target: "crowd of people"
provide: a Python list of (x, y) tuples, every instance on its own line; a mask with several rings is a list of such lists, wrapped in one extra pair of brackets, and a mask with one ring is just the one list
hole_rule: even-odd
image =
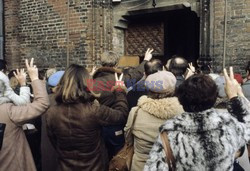
[(8, 75), (5, 60), (0, 60), (0, 149), (0, 170), (20, 171), (31, 171), (35, 170), (52, 171), (56, 170), (65, 171), (73, 170), (78, 171), (84, 170), (94, 171), (111, 170), (110, 162), (126, 144), (133, 146), (132, 163), (127, 163), (126, 170), (136, 171), (191, 170), (197, 171), (214, 170), (232, 170), (237, 171), (244, 170), (237, 161), (238, 157), (242, 155), (250, 139), (250, 60), (246, 68), (246, 76), (244, 80), (240, 74), (235, 74), (232, 67), (224, 69), (223, 73), (213, 73), (210, 66), (195, 67), (184, 58), (180, 56), (174, 56), (165, 64), (152, 56), (153, 49), (147, 49), (143, 61), (136, 67), (118, 68), (119, 56), (113, 52), (104, 52), (101, 56), (101, 66), (90, 71), (83, 66), (76, 64), (72, 64), (63, 71), (58, 71), (54, 68), (39, 70), (34, 63), (34, 59), (25, 61), (27, 72), (29, 76), (30, 84), (27, 82), (25, 69), (13, 70)]

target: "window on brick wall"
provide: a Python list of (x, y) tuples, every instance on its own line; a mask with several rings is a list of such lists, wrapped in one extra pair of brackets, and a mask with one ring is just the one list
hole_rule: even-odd
[(4, 28), (3, 23), (4, 23), (3, 20), (3, 0), (0, 0), (0, 59), (3, 59), (4, 50), (3, 46), (4, 48), (4, 37), (3, 26)]

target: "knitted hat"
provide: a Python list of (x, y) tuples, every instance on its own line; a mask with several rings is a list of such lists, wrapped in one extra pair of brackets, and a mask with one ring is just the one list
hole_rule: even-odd
[(166, 71), (159, 71), (156, 73), (152, 74), (147, 77), (145, 81), (145, 85), (147, 89), (153, 92), (160, 93), (173, 93), (175, 89), (176, 81), (177, 81), (175, 76), (170, 72)]
[(218, 90), (218, 96), (222, 98), (225, 97), (226, 97), (225, 91), (224, 86), (225, 88), (225, 80), (224, 76), (219, 76), (219, 77), (215, 79), (215, 82), (217, 86)]
[(56, 72), (49, 77), (48, 81), (48, 85), (55, 87), (59, 82), (64, 73), (64, 71), (58, 71)]

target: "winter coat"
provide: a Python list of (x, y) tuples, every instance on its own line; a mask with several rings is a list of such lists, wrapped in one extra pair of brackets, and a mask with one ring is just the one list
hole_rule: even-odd
[[(198, 171), (204, 171), (208, 170), (219, 171), (229, 171), (233, 170), (233, 166), (235, 154), (250, 138), (250, 102), (245, 98), (239, 97), (235, 97), (230, 99), (227, 106), (228, 112), (219, 111), (213, 108), (197, 113), (186, 112), (169, 120), (163, 125), (160, 128), (160, 132), (167, 131), (171, 149), (172, 149), (174, 157), (176, 161), (176, 170), (181, 171), (187, 170)], [(165, 160), (165, 153), (162, 144), (161, 138), (158, 136), (157, 140), (154, 145), (150, 153), (150, 158), (147, 162), (144, 169), (146, 171), (155, 171), (159, 170), (163, 171), (168, 170), (168, 166)]]
[(16, 106), (12, 103), (6, 103), (0, 105), (0, 123), (5, 123), (6, 125), (4, 135), (2, 148), (0, 152), (0, 170), (7, 171), (34, 171), (36, 170), (33, 158), (27, 141), (23, 130), (22, 125), (26, 122), (42, 114), (49, 106), (49, 101), (44, 82), (40, 80), (36, 80), (32, 82), (32, 86), (34, 91), (34, 99), (33, 103), (31, 103), (21, 106)]
[[(152, 99), (146, 96), (142, 96), (138, 102), (138, 106), (133, 108), (129, 114), (129, 117), (125, 129), (125, 134), (126, 142), (134, 144), (134, 154), (132, 162), (131, 171), (142, 171), (146, 162), (149, 157), (149, 153), (157, 137), (159, 128), (166, 120), (178, 115), (179, 114), (183, 113), (183, 109), (176, 97), (172, 97), (160, 99)], [(135, 116), (137, 110), (137, 117), (136, 115), (134, 126), (132, 126), (133, 120)]]
[[(112, 87), (115, 83), (115, 73), (121, 74), (121, 70), (115, 69), (117, 68), (107, 67), (101, 67), (94, 73), (93, 78), (95, 80), (94, 89), (95, 87), (94, 92), (102, 94), (101, 95), (99, 99), (98, 97), (98, 101), (102, 104), (108, 106), (112, 106), (116, 101), (115, 97), (111, 91), (110, 91)], [(125, 122), (120, 122), (119, 125), (112, 126), (107, 126), (103, 127), (103, 132), (102, 134), (108, 151), (109, 159), (110, 159), (123, 147), (124, 143), (124, 136), (123, 131), (126, 121), (125, 119)], [(134, 84), (143, 77), (145, 61), (143, 61), (140, 65), (135, 68), (130, 70), (126, 73), (124, 73), (123, 79), (126, 86), (129, 87), (133, 84)]]
[(242, 85), (242, 89), (244, 94), (246, 98), (250, 101), (250, 80), (248, 80)]
[(14, 91), (10, 86), (9, 82), (9, 78), (1, 71), (0, 72), (0, 85), (1, 83), (0, 90), (0, 104), (2, 104), (8, 102), (12, 102), (16, 105), (22, 105), (28, 103), (30, 103), (30, 88), (27, 86), (21, 87), (20, 90), (20, 95), (17, 95)]
[[(100, 103), (109, 106), (113, 104), (115, 99), (113, 95), (110, 91), (113, 85), (114, 87), (115, 83), (115, 78), (114, 74), (116, 73), (121, 74), (121, 70), (115, 68), (109, 67), (100, 67), (93, 75), (93, 79), (95, 80), (94, 87), (94, 92), (99, 93), (101, 93), (101, 97), (98, 99)], [(123, 79), (126, 86), (128, 88), (134, 84), (142, 78), (144, 73), (144, 66), (146, 62), (147, 61), (143, 61), (141, 64), (134, 69), (132, 69), (126, 74), (124, 74)]]
[(95, 102), (84, 103), (62, 104), (58, 104), (56, 103), (47, 110), (46, 115), (46, 119), (48, 135), (52, 144), (55, 148), (59, 157), (58, 158), (58, 165), (57, 170), (64, 171), (76, 170), (79, 171), (99, 171), (106, 170), (108, 166), (108, 160), (106, 151), (101, 133), (102, 126), (115, 124), (121, 122), (125, 122), (128, 113), (126, 96), (125, 92), (113, 92), (116, 98), (116, 102), (111, 106), (112, 108), (99, 104)]
[[(41, 165), (42, 171), (56, 171), (57, 165), (57, 159), (58, 157), (56, 152), (49, 139), (47, 132), (46, 115), (42, 115), (41, 122)], [(52, 107), (56, 103), (53, 98), (53, 94), (50, 94), (49, 97), (51, 99), (50, 101)]]
[(176, 87), (179, 87), (185, 80), (186, 79), (182, 76), (176, 76), (177, 82), (176, 83)]

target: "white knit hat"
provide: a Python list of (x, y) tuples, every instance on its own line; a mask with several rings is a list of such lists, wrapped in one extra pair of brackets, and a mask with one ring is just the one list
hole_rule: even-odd
[(156, 73), (152, 74), (147, 77), (145, 81), (145, 85), (147, 89), (153, 92), (160, 93), (173, 93), (175, 89), (176, 81), (177, 81), (175, 76), (170, 72), (166, 71), (159, 71)]

